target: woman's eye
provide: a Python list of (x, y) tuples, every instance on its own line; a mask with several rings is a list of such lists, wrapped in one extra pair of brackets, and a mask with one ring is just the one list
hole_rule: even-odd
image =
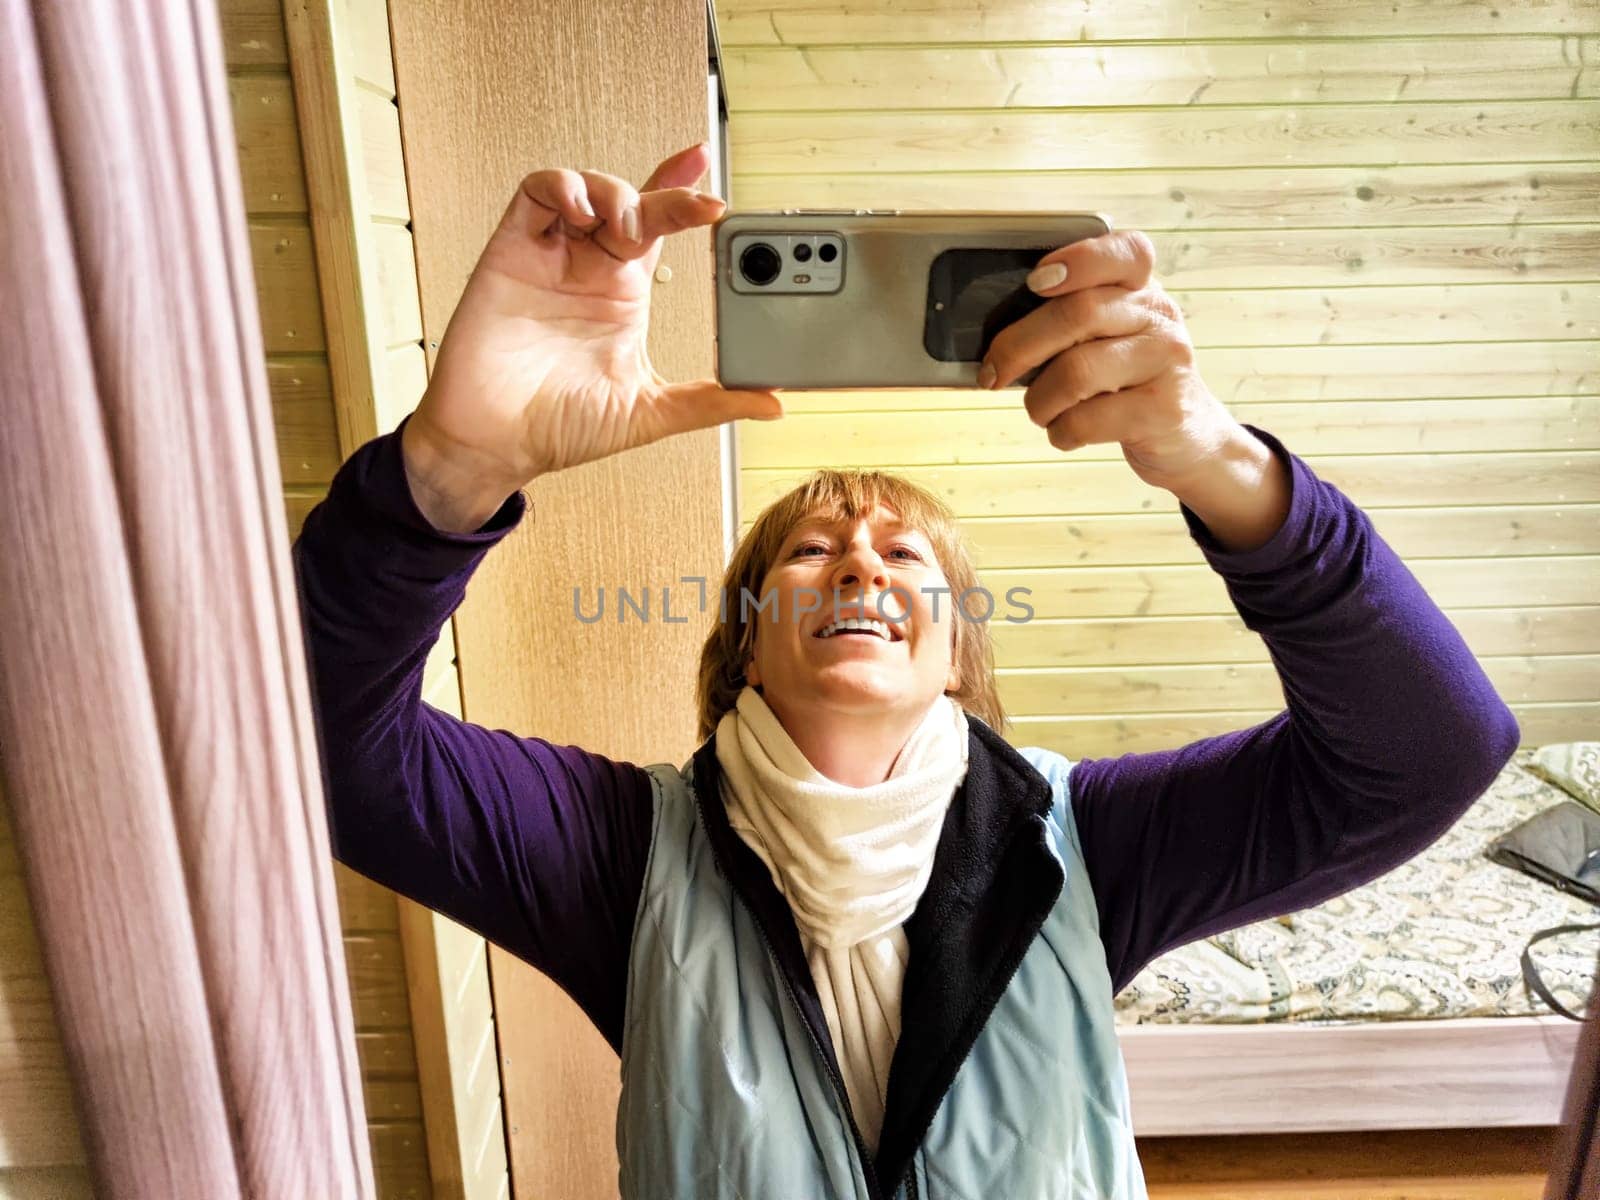
[[(798, 546), (793, 553), (794, 557), (806, 556), (808, 551), (814, 550), (827, 551), (827, 546), (821, 543), (809, 542)], [(908, 555), (913, 561), (921, 561), (922, 557), (918, 551), (911, 547), (903, 546), (894, 546), (887, 552), (891, 555), (898, 554)]]

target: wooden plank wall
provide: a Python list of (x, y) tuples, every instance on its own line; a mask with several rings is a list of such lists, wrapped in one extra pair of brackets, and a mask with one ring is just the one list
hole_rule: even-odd
[[(1495, 4), (1283, 3), (1083, 3), (878, 0), (841, 9), (829, 0), (716, 0), (730, 108), (729, 150), (733, 208), (848, 207), (1102, 210), (1156, 241), (1159, 278), (1185, 310), (1205, 380), (1241, 420), (1269, 429), (1359, 504), (1451, 616), (1519, 717), (1527, 744), (1600, 736), (1600, 125), (1600, 21), (1582, 0)], [(951, 501), (971, 534), (988, 588), (1032, 587), (1036, 620), (995, 629), (1001, 694), (1016, 723), (1011, 738), (1079, 758), (1166, 747), (1268, 719), (1284, 704), (1270, 661), (1189, 539), (1171, 497), (1141, 484), (1112, 445), (1063, 455), (1051, 448), (1011, 391), (793, 394), (783, 423), (739, 426), (741, 521), (818, 465), (899, 467)]]
[[(335, 405), (348, 453), (370, 432), (391, 432), (420, 400), (427, 383), (427, 365), (396, 82), (386, 0), (335, 0), (331, 12), (342, 54), (334, 89), (353, 130), (344, 131), (351, 217), (356, 220), (361, 297), (372, 313), (344, 313), (345, 323), (365, 334), (371, 371), (352, 372), (346, 396), (335, 386)], [(436, 1200), (505, 1200), (510, 1184), (487, 944), (480, 935), (407, 899), (398, 900), (400, 946), (403, 953), (431, 1185)], [(445, 625), (424, 669), (424, 700), (460, 719), (463, 710), (452, 622)], [(324, 286), (324, 306), (350, 303), (350, 295), (330, 296)], [(369, 891), (389, 895), (370, 881), (345, 873)], [(357, 382), (371, 386), (371, 403)]]
[[(1184, 308), (1206, 380), (1239, 418), (1269, 429), (1357, 501), (1454, 620), (1520, 718), (1526, 743), (1600, 736), (1600, 256), (1600, 22), (1584, 3), (1282, 4), (1014, 0), (836, 5), (829, 0), (715, 0), (730, 107), (730, 165), (734, 208), (847, 207), (1101, 210), (1156, 241), (1159, 278)], [(740, 425), (740, 519), (747, 522), (800, 473), (828, 464), (898, 467), (944, 494), (964, 519), (990, 590), (1032, 586), (1039, 619), (997, 631), (997, 659), (1016, 744), (1049, 745), (1074, 759), (1171, 746), (1268, 718), (1284, 703), (1269, 660), (1193, 547), (1169, 496), (1140, 485), (1113, 446), (1058, 454), (1019, 410), (1020, 393), (791, 394), (783, 423)], [(1354, 1200), (1538, 1198), (1552, 1131), (1513, 1129), (1140, 1140), (1152, 1198), (1277, 1200), (1329, 1189)]]
[[(221, 0), (225, 46), (291, 538), (306, 514), (322, 498), (342, 455), (288, 48), (281, 0)], [(429, 1200), (433, 1195), (397, 901), (394, 893), (335, 863), (377, 1187), (386, 1200)], [(373, 228), (372, 239), (384, 285), (380, 294), (390, 390), (378, 396), (380, 426), (390, 428), (418, 400), (425, 385), (418, 306), (384, 0), (344, 0), (335, 10), (353, 51), (343, 69), (355, 75), (360, 97), (362, 159)], [(455, 691), (452, 639), (448, 627), (428, 666), (427, 691), (435, 703), (447, 704)]]

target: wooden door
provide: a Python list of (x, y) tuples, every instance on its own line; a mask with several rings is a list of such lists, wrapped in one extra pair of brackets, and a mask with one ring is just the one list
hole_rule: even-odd
[[(706, 9), (692, 0), (655, 0), (597, 7), (567, 0), (510, 5), (492, 0), (409, 0), (390, 9), (426, 340), (431, 356), (472, 266), (519, 179), (533, 168), (561, 166), (610, 172), (640, 184), (659, 159), (708, 135)], [(660, 587), (688, 574), (717, 578), (722, 567), (721, 460), (718, 431), (709, 429), (541, 479), (530, 489), (532, 511), (520, 530), (487, 557), (456, 620), (466, 718), (640, 762), (685, 762), (694, 747), (693, 678), (704, 627), (655, 621), (581, 626), (572, 617), (572, 588)], [(615, 1110), (619, 1089), (617, 1057), (567, 996), (532, 968), (495, 949), (491, 959), (514, 1196), (590, 1200), (616, 1195)], [(707, 231), (667, 239), (662, 259), (672, 278), (655, 286), (650, 347), (652, 361), (670, 379), (701, 377), (713, 371), (713, 341)]]

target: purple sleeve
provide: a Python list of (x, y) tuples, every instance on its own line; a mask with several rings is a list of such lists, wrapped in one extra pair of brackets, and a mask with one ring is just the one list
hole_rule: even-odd
[(528, 501), (518, 492), (477, 532), (461, 535), (436, 531), (415, 506), (404, 472), (398, 430), (363, 445), (339, 470), (326, 498), (309, 514), (293, 552), (324, 766), (334, 856), (360, 873), (459, 921), (546, 973), (577, 1002), (615, 1048), (620, 1047), (627, 960), (652, 824), (651, 783), (643, 768), (579, 749), (462, 722), (422, 701), (424, 661), (482, 557), (521, 521)]
[(1120, 991), (1147, 962), (1175, 946), (1258, 920), (1310, 907), (1370, 881), (1429, 847), (1463, 814), (1515, 752), (1521, 730), (1459, 634), (1357, 506), (1266, 431), (1247, 425), (1291, 470), (1292, 502), (1284, 524), (1264, 546), (1247, 552), (1227, 552), (1187, 505), (1179, 510), (1209, 564), (1220, 574), (1245, 625), (1262, 637), (1281, 680), (1287, 708), (1267, 722), (1171, 750), (1078, 761), (1069, 775), (1073, 809), (1095, 895), (1114, 990)]

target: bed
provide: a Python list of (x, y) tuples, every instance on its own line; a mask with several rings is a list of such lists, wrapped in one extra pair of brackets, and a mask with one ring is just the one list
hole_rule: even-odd
[[(1557, 925), (1600, 920), (1596, 906), (1483, 857), (1489, 840), (1548, 807), (1575, 798), (1600, 811), (1600, 743), (1572, 743), (1520, 750), (1461, 820), (1426, 852), (1372, 883), (1309, 910), (1247, 926), (1176, 949), (1149, 963), (1116, 998), (1118, 1032), (1128, 1069), (1135, 1127), (1139, 1136), (1557, 1124), (1581, 1025), (1556, 1014), (1524, 985), (1519, 958), (1532, 933)], [(1547, 938), (1532, 951), (1544, 983), (1569, 1010), (1582, 1012), (1594, 977), (1600, 930)]]

